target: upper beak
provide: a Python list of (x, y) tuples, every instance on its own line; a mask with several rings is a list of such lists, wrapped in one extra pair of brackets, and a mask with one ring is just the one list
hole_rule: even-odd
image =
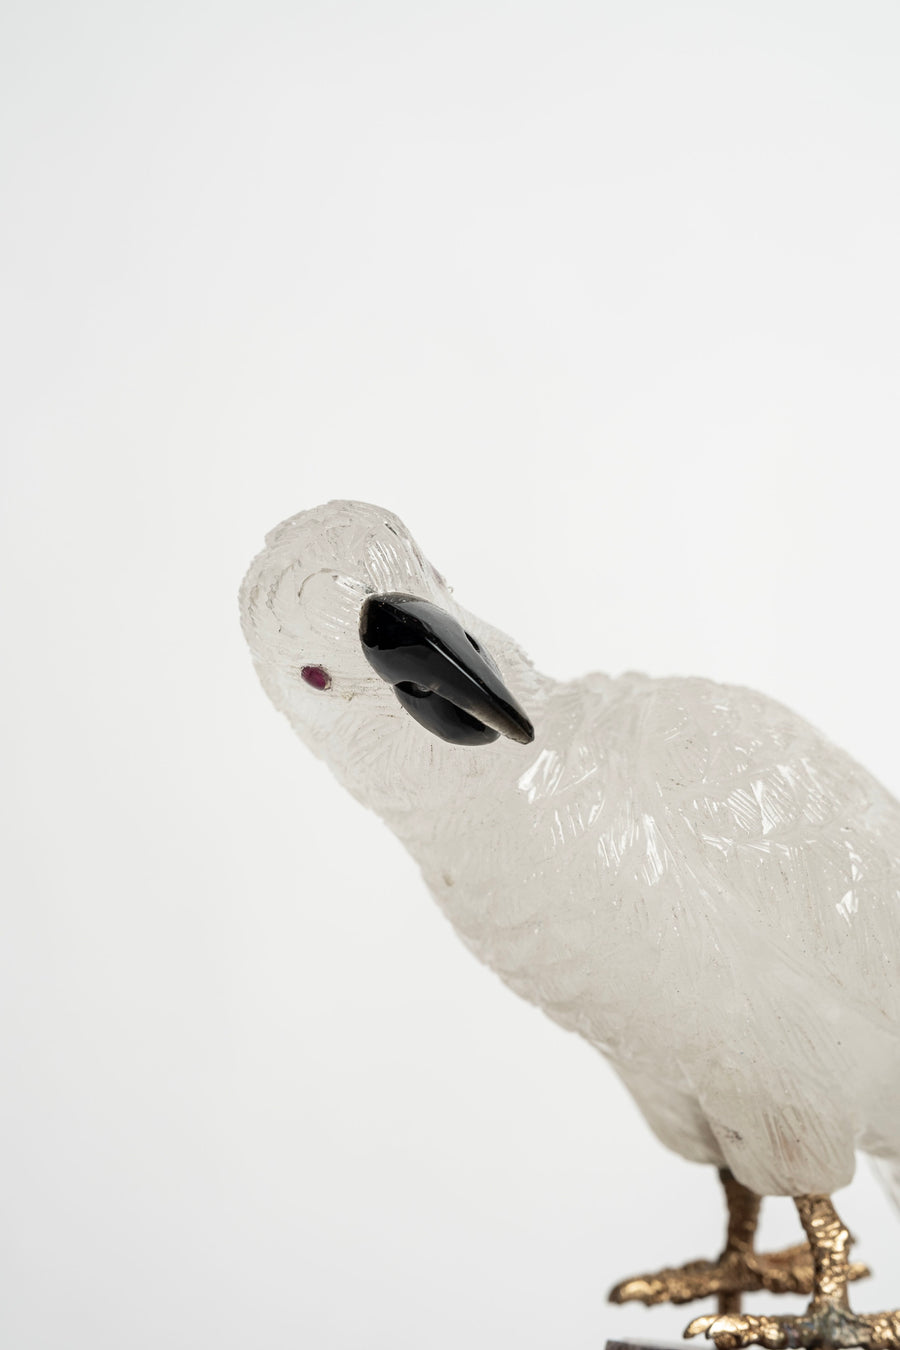
[(534, 740), (532, 723), (502, 681), (491, 658), (454, 618), (431, 602), (403, 593), (369, 596), (360, 610), (360, 637), (364, 653), (375, 671), (393, 687), (400, 702), (419, 722), (444, 739), (459, 744), (482, 744), (495, 740), (500, 733), (524, 745)]

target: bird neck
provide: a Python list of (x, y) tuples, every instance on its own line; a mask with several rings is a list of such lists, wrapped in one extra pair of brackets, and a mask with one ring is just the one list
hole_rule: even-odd
[[(402, 755), (398, 755), (396, 744), (390, 747), (390, 770), (367, 801), (414, 854), (422, 843), (429, 845), (438, 838), (451, 839), (477, 827), (479, 821), (495, 813), (498, 800), (508, 800), (523, 774), (528, 771), (539, 751), (535, 745), (523, 746), (504, 738), (482, 747), (450, 745), (424, 733), (420, 727), (411, 724), (406, 728)], [(523, 659), (520, 669), (512, 671), (508, 663), (504, 663), (503, 678), (539, 728), (556, 681), (542, 675)], [(402, 790), (398, 790), (398, 768), (402, 779)]]

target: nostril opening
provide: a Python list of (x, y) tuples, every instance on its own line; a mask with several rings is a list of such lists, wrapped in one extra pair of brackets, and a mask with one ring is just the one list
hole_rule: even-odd
[(470, 633), (466, 632), (466, 636), (468, 640), (473, 647), (477, 652), (481, 653), (481, 648), (479, 643)]
[(430, 695), (432, 691), (423, 686), (410, 681), (404, 681), (395, 686), (400, 691), (411, 696), (421, 698)]

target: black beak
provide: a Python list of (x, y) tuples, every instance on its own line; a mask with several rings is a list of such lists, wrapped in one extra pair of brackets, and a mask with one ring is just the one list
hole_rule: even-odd
[(441, 738), (456, 744), (476, 745), (491, 743), (501, 734), (525, 745), (534, 739), (533, 726), (502, 681), (491, 657), (457, 621), (435, 604), (404, 593), (391, 593), (368, 597), (361, 608), (360, 637), (364, 653), (378, 675), (393, 686), (398, 700), (419, 723)]

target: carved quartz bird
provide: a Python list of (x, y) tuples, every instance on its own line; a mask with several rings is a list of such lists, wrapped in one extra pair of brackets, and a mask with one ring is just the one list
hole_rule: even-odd
[[(432, 894), (466, 945), (514, 991), (590, 1042), (613, 1065), (661, 1142), (684, 1157), (719, 1169), (730, 1214), (722, 1255), (624, 1281), (611, 1292), (614, 1301), (679, 1302), (716, 1295), (720, 1312), (693, 1320), (685, 1334), (705, 1333), (722, 1350), (745, 1345), (900, 1347), (900, 1313), (856, 1314), (848, 1304), (848, 1281), (867, 1272), (849, 1260), (850, 1238), (829, 1197), (853, 1177), (856, 1149), (896, 1163), (900, 1150), (900, 804), (866, 771), (793, 712), (759, 693), (698, 678), (590, 675), (565, 683), (538, 673), (513, 640), (463, 610), (396, 516), (370, 505), (341, 501), (301, 513), (274, 529), (248, 572), (241, 591), (242, 621), (260, 679), (270, 699), (354, 796), (381, 816), (418, 862)], [(752, 1245), (761, 1196), (793, 1196), (806, 1241), (785, 1253), (758, 1254)], [(808, 1310), (800, 1316), (741, 1316), (740, 1294), (760, 1289), (811, 1293)]]

